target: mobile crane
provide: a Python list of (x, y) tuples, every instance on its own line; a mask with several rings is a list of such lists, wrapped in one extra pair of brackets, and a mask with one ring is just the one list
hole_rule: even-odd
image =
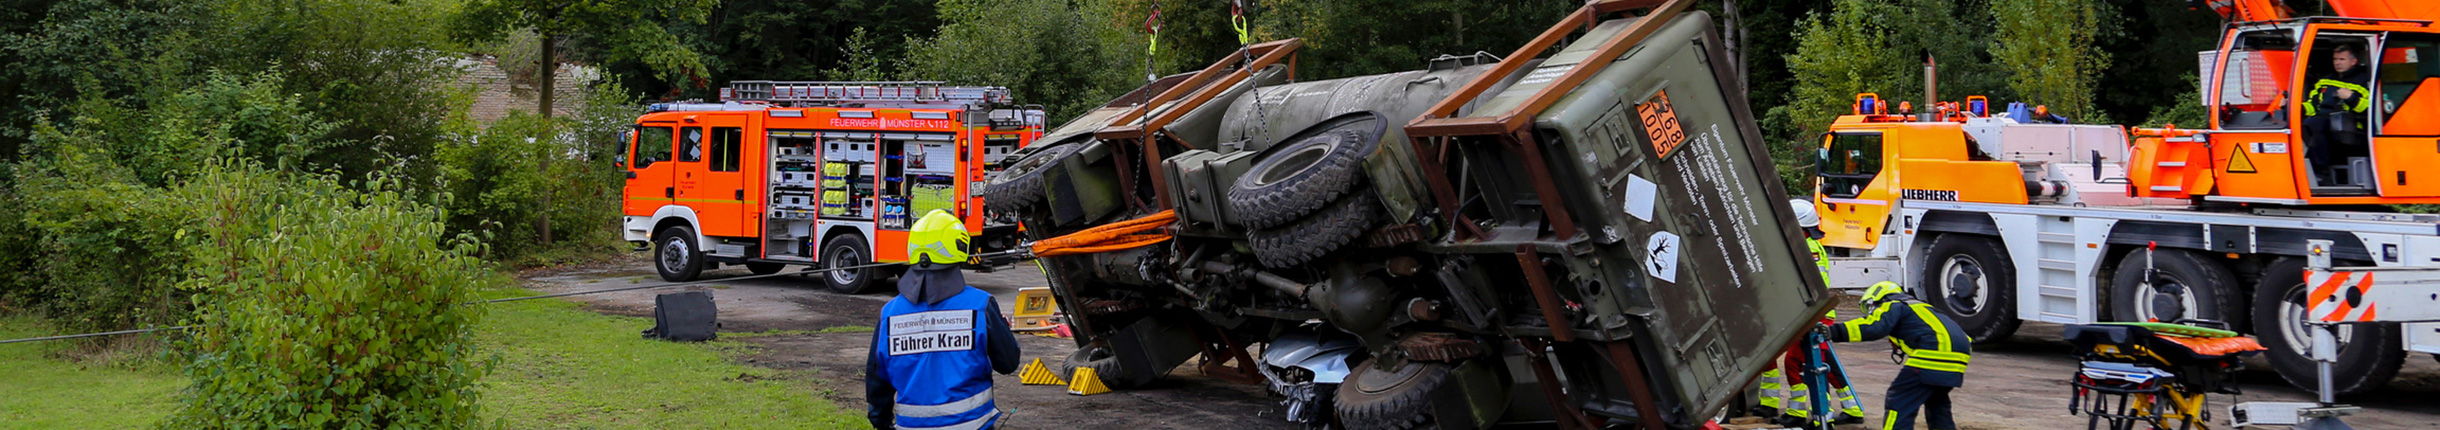
[[(1859, 95), (1852, 115), (1841, 117), (1820, 142), (1815, 199), (1832, 252), (1867, 258), (1839, 260), (1833, 276), (1869, 272), (1902, 279), (1928, 301), (1957, 317), (1979, 342), (2004, 339), (2024, 321), (2067, 323), (2211, 320), (2262, 338), (2274, 370), (2294, 386), (2310, 388), (2326, 381), (2335, 394), (2359, 393), (2386, 384), (2410, 352), (2440, 353), (2440, 324), (2370, 320), (2338, 326), (2333, 368), (2323, 376), (2309, 358), (2308, 241), (2329, 241), (2325, 255), (2338, 265), (2402, 270), (2440, 268), (2440, 216), (2390, 213), (2382, 205), (2440, 203), (2440, 96), (2440, 3), (2332, 0), (2337, 17), (2300, 17), (2275, 0), (2198, 1), (2229, 19), (2218, 49), (2202, 54), (2207, 128), (2143, 128), (2035, 123), (2026, 115), (1997, 112), (1974, 100), (1927, 115), (1895, 115), (1877, 95)], [(2326, 137), (2304, 127), (2309, 92), (2329, 71), (2338, 46), (2357, 48), (2373, 76), (2360, 121), (2347, 109), (2320, 109), (2333, 122), (2362, 127), (2334, 127)]]

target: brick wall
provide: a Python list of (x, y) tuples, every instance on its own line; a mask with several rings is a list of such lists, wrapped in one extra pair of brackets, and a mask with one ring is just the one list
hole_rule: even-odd
[[(499, 66), (496, 58), (484, 56), (457, 59), (454, 65), (464, 72), (459, 78), (459, 83), (471, 87), (475, 93), (470, 109), (471, 117), (480, 124), (488, 124), (506, 116), (510, 111), (534, 112), (538, 105), (537, 93), (532, 79), (511, 80), (505, 71)], [(599, 69), (563, 62), (558, 68), (554, 81), (555, 95), (553, 112), (555, 116), (571, 115), (583, 108), (581, 95), (584, 87), (601, 77)]]

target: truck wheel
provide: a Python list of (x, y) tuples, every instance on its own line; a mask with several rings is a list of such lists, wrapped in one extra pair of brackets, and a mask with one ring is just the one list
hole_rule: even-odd
[(1247, 227), (1258, 229), (1280, 226), (1321, 209), (1355, 188), (1355, 182), (1362, 177), (1364, 160), (1378, 144), (1357, 131), (1340, 129), (1321, 132), (1296, 141), (1276, 150), (1252, 166), (1236, 180), (1228, 193), (1227, 203), (1237, 222)]
[(2020, 324), (2016, 314), (2015, 277), (2013, 264), (1999, 241), (1987, 236), (1960, 234), (1943, 234), (1934, 238), (1928, 250), (1928, 263), (1921, 270), (1922, 288), (1917, 289), (1921, 300), (1948, 314), (1978, 344), (2004, 340), (2015, 332)]
[(661, 231), (655, 242), (658, 248), (655, 252), (655, 267), (661, 278), (670, 282), (684, 282), (694, 280), (704, 268), (705, 262), (697, 245), (695, 235), (692, 229), (684, 226), (674, 226)]
[(1306, 218), (1287, 225), (1251, 232), (1249, 236), (1254, 254), (1265, 266), (1277, 268), (1300, 264), (1342, 247), (1371, 229), (1377, 216), (1377, 198), (1368, 193), (1348, 197)]
[(1353, 367), (1336, 391), (1335, 410), (1340, 421), (1350, 430), (1398, 430), (1428, 427), (1434, 422), (1430, 400), (1432, 392), (1447, 381), (1455, 367), (1447, 363), (1410, 361), (1390, 372), (1377, 369), (1372, 359)]
[(840, 270), (836, 268), (866, 265), (872, 262), (866, 240), (858, 233), (847, 233), (833, 237), (823, 245), (823, 251), (820, 259), (823, 269), (830, 269), (820, 274), (831, 291), (843, 294), (858, 294), (867, 290), (877, 272), (872, 268)]
[(2245, 320), (2233, 296), (2237, 293), (2233, 275), (2223, 266), (2194, 252), (2183, 250), (2152, 251), (2151, 262), (2155, 275), (2148, 285), (2143, 282), (2147, 251), (2137, 250), (2121, 257), (2112, 276), (2108, 299), (2113, 320), (2124, 322), (2175, 322), (2181, 319), (2199, 319), (2225, 322), (2232, 328), (2243, 327)]
[[(2267, 355), (2274, 370), (2292, 386), (2309, 391), (2316, 389), (2318, 378), (2315, 362), (2306, 357), (2312, 329), (2303, 323), (2306, 309), (2302, 304), (2306, 291), (2303, 259), (2290, 257), (2274, 262), (2264, 270), (2262, 279), (2255, 289), (2252, 306), (2254, 333), (2261, 344), (2269, 349)], [(2406, 353), (2400, 342), (2400, 329), (2395, 323), (2357, 323), (2337, 326), (2338, 358), (2333, 365), (2332, 386), (2337, 395), (2359, 394), (2383, 386), (2397, 374)]]
[(767, 275), (777, 273), (786, 267), (781, 263), (772, 263), (750, 262), (745, 264), (749, 271), (754, 275)]
[(1044, 175), (1078, 152), (1083, 143), (1063, 143), (1026, 156), (986, 180), (984, 197), (987, 209), (997, 212), (1011, 212), (1023, 209), (1042, 201), (1047, 192)]
[(1077, 368), (1092, 368), (1105, 385), (1113, 389), (1137, 388), (1124, 382), (1131, 379), (1125, 377), (1115, 352), (1106, 347), (1097, 345), (1088, 345), (1077, 348), (1062, 361), (1060, 377), (1064, 379), (1073, 378)]

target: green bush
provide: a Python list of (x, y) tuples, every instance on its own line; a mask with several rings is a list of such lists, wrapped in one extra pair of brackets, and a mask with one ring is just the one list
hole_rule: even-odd
[(187, 294), (172, 287), (184, 276), (188, 250), (180, 235), (199, 218), (190, 203), (171, 196), (170, 192), (211, 158), (230, 157), (292, 167), (318, 148), (332, 126), (304, 112), (295, 96), (279, 92), (280, 75), (268, 73), (249, 76), (215, 74), (198, 85), (139, 108), (101, 99), (80, 100), (64, 124), (40, 123), (7, 185), (10, 207), (19, 208), (0, 222), (0, 232), (13, 233), (4, 262), (12, 269), (0, 294), (51, 317), (64, 329), (90, 331), (174, 324), (188, 315)]
[(211, 164), (173, 194), (200, 214), (195, 226), (183, 235), (195, 245), (189, 277), (178, 289), (193, 292), (199, 328), (186, 346), (194, 357), (187, 371), (195, 381), (183, 398), (183, 406), (164, 426), (178, 428), (458, 428), (476, 425), (476, 383), (492, 366), (475, 351), (471, 332), (483, 307), (458, 305), (473, 300), (488, 271), (474, 255), (471, 239), (446, 237), (440, 211), (407, 198), (394, 181), (375, 180), (368, 191), (353, 191), (328, 178), (269, 171), (249, 162)]
[[(635, 105), (614, 85), (602, 85), (586, 90), (584, 108), (571, 117), (546, 118), (518, 110), (479, 131), (443, 143), (434, 154), (445, 188), (451, 195), (447, 223), (455, 232), (470, 233), (485, 240), (487, 258), (515, 263), (545, 263), (555, 259), (601, 254), (617, 250), (619, 207), (624, 176), (614, 161), (623, 148), (621, 134), (636, 117)], [(546, 225), (551, 239), (542, 240)]]

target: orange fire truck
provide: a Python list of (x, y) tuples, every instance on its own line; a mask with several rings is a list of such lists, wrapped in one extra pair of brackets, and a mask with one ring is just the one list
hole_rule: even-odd
[[(624, 238), (654, 251), (655, 268), (664, 280), (685, 281), (718, 264), (744, 265), (756, 274), (776, 273), (789, 265), (816, 265), (827, 268), (905, 261), (907, 232), (916, 218), (933, 210), (947, 210), (963, 219), (969, 231), (983, 238), (1015, 226), (987, 225), (977, 185), (998, 159), (1040, 137), (1045, 116), (1039, 107), (1013, 105), (1006, 88), (945, 86), (937, 82), (821, 82), (739, 81), (721, 90), (722, 102), (657, 103), (633, 125), (624, 162), (629, 174), (623, 193)], [(895, 275), (885, 268), (828, 271), (821, 277), (832, 291), (860, 293), (876, 279)]]

